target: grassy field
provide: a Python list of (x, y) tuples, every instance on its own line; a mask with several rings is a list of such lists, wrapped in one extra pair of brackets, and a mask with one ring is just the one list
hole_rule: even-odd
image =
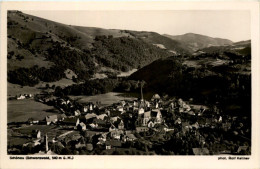
[(120, 77), (124, 77), (129, 76), (138, 70), (139, 69), (133, 69), (127, 72), (122, 72), (118, 75), (116, 76)]
[(35, 86), (33, 87), (26, 86), (22, 86), (17, 84), (13, 84), (8, 82), (7, 85), (7, 94), (10, 98), (10, 96), (14, 96), (22, 94), (38, 94), (45, 90), (46, 84), (49, 84), (50, 88), (53, 85), (62, 87), (63, 88), (70, 85), (75, 84), (71, 79), (62, 78), (61, 80), (54, 82), (48, 82), (50, 83), (45, 82), (41, 82)]
[(227, 60), (216, 59), (208, 58), (202, 58), (198, 60), (187, 60), (183, 62), (183, 65), (187, 65), (189, 67), (199, 68), (200, 67), (204, 64), (207, 65), (215, 66), (219, 66), (225, 64), (229, 63), (228, 62)]
[(28, 99), (24, 100), (8, 100), (7, 105), (7, 119), (8, 123), (11, 122), (21, 122), (26, 121), (30, 118), (41, 120), (45, 118), (46, 116), (56, 114), (58, 113), (53, 106), (49, 106), (36, 101), (32, 99)]
[(22, 94), (36, 94), (41, 92), (41, 89), (39, 89), (35, 87), (31, 87), (27, 86), (21, 87), (20, 85), (14, 84), (8, 82), (7, 85), (7, 95), (10, 96), (14, 96)]
[[(13, 129), (8, 129), (8, 144), (11, 145), (21, 145), (25, 143), (30, 142), (31, 140), (30, 136), (31, 136), (33, 130), (40, 130), (41, 132), (41, 136), (43, 137), (47, 134), (49, 141), (56, 137), (57, 137), (69, 131), (57, 126), (51, 125), (28, 125), (19, 128)], [(69, 136), (71, 137), (75, 135), (79, 135), (79, 133), (78, 131), (74, 131), (67, 136)]]

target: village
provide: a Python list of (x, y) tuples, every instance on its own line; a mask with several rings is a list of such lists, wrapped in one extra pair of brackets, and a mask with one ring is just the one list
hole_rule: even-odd
[(12, 130), (14, 135), (19, 138), (26, 138), (26, 141), (21, 142), (16, 145), (8, 145), (8, 154), (47, 154), (51, 155), (55, 154), (62, 155), (208, 155), (231, 154), (250, 154), (250, 148), (251, 140), (247, 138), (250, 137), (250, 126), (247, 122), (247, 117), (232, 116), (226, 115), (219, 109), (217, 105), (210, 107), (202, 105), (193, 104), (193, 99), (184, 102), (181, 98), (165, 96), (160, 96), (156, 94), (149, 100), (143, 99), (142, 88), (140, 99), (132, 100), (123, 100), (108, 106), (102, 106), (101, 102), (79, 103), (67, 97), (62, 98), (50, 95), (39, 95), (33, 96), (29, 94), (23, 97), (21, 95), (16, 99), (34, 98), (35, 100), (44, 104), (52, 105), (61, 112), (60, 114), (50, 115), (41, 120), (37, 120), (30, 118), (24, 124), (9, 124), (8, 129)]

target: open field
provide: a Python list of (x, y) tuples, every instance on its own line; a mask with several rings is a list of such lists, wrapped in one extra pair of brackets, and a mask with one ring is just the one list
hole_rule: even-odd
[[(39, 130), (41, 131), (41, 135), (43, 136), (47, 134), (48, 135), (48, 139), (51, 140), (56, 137), (58, 137), (63, 134), (68, 132), (68, 130), (66, 130), (61, 127), (59, 127), (51, 125), (28, 125), (13, 129), (8, 129), (8, 139), (9, 145), (20, 145), (31, 141), (31, 134), (33, 130)], [(72, 136), (76, 135), (80, 132), (76, 131), (72, 131), (68, 134)]]
[(112, 92), (108, 92), (110, 93), (96, 95), (94, 96), (68, 96), (72, 99), (74, 99), (81, 103), (94, 102), (94, 103), (98, 101), (102, 102), (101, 103), (101, 105), (110, 105), (114, 103), (117, 103), (118, 101), (127, 99), (128, 100), (132, 100), (136, 98), (132, 97), (126, 97), (128, 98), (124, 97), (118, 95), (121, 93)]
[(41, 89), (39, 89), (36, 87), (31, 87), (27, 86), (21, 87), (21, 86), (17, 84), (13, 84), (8, 82), (7, 85), (7, 95), (10, 96), (14, 96), (22, 94), (36, 94), (41, 92)]
[(63, 88), (70, 85), (75, 84), (71, 79), (62, 78), (61, 80), (54, 82), (48, 82), (50, 83), (45, 82), (41, 82), (33, 87), (27, 86), (22, 86), (17, 84), (13, 84), (8, 82), (7, 85), (7, 94), (10, 98), (11, 95), (12, 97), (17, 95), (24, 94), (38, 94), (45, 90), (46, 84), (50, 84), (49, 85), (51, 88), (53, 85), (62, 87)]
[(120, 77), (124, 77), (129, 76), (138, 70), (139, 69), (133, 69), (127, 72), (120, 72), (120, 74), (116, 76)]
[(218, 66), (225, 64), (226, 64), (230, 61), (225, 60), (217, 59), (204, 58), (206, 59), (200, 58), (202, 59), (196, 60), (187, 60), (183, 62), (183, 65), (187, 65), (189, 67), (199, 68), (200, 67), (203, 65)]
[(26, 99), (24, 100), (8, 100), (7, 105), (7, 119), (8, 123), (11, 122), (21, 122), (26, 121), (30, 118), (41, 120), (45, 118), (45, 117), (49, 115), (58, 114), (57, 110), (52, 106), (49, 106), (36, 101), (32, 99)]

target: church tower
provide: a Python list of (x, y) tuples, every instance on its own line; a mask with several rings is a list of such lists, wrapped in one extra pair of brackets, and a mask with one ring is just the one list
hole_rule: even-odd
[(142, 87), (143, 89), (144, 82), (142, 82), (144, 81), (140, 82), (141, 95), (141, 99), (139, 105), (139, 109), (142, 108), (144, 109), (145, 107), (145, 102), (143, 98), (143, 92)]

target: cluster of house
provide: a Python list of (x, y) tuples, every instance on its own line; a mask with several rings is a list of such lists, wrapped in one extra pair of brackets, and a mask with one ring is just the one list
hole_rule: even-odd
[[(98, 142), (95, 144), (102, 145), (107, 149), (118, 147), (121, 147), (122, 143), (127, 142), (133, 142), (137, 139), (135, 134), (152, 130), (156, 132), (172, 132), (177, 135), (184, 135), (190, 132), (194, 132), (196, 136), (194, 139), (197, 139), (205, 145), (205, 139), (199, 134), (198, 129), (200, 128), (207, 127), (214, 128), (219, 127), (225, 130), (230, 130), (234, 120), (233, 118), (226, 116), (221, 116), (217, 107), (214, 111), (215, 115), (207, 114), (209, 108), (205, 106), (195, 105), (189, 104), (181, 99), (169, 99), (161, 98), (157, 93), (148, 101), (142, 98), (139, 100), (127, 101), (123, 100), (110, 106), (100, 108), (100, 103), (79, 104), (68, 99), (64, 99), (56, 98), (54, 101), (57, 108), (64, 113), (57, 115), (46, 116), (43, 122), (47, 125), (58, 125), (83, 132), (94, 131), (98, 134)], [(192, 150), (197, 154), (207, 154), (208, 150), (206, 148), (200, 149), (196, 148)], [(39, 121), (30, 120), (30, 124), (37, 124)], [(243, 128), (243, 123), (239, 123), (238, 127)], [(237, 135), (241, 133), (237, 131)]]
[(19, 94), (21, 95), (14, 97), (18, 100), (20, 100), (32, 98), (34, 96), (31, 94)]

